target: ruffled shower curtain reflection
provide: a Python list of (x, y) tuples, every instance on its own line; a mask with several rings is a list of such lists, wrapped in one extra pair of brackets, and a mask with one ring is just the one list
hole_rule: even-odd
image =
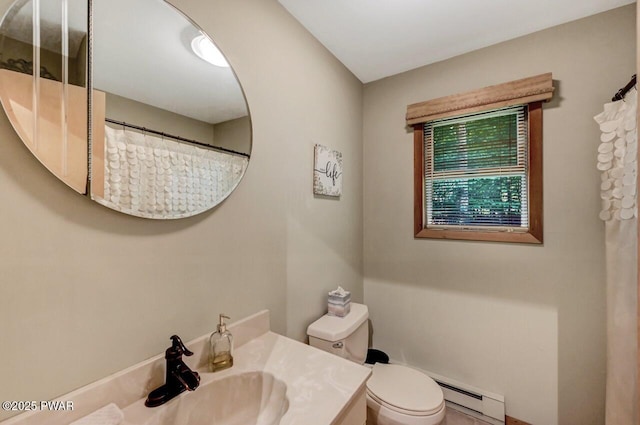
[(623, 100), (605, 104), (603, 112), (594, 117), (602, 132), (598, 153), (597, 169), (601, 171), (601, 188), (602, 208), (599, 216), (605, 223), (605, 235), (607, 302), (607, 367), (606, 390), (606, 425), (629, 425), (637, 423), (637, 275), (637, 161), (637, 90), (632, 89)]
[(105, 146), (104, 197), (95, 198), (97, 202), (125, 213), (148, 218), (177, 218), (191, 216), (207, 210), (224, 199), (237, 184), (248, 165), (249, 158), (177, 142), (148, 134), (105, 126), (106, 141)]

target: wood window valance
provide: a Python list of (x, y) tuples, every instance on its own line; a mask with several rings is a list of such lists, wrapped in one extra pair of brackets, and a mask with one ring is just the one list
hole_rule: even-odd
[(406, 123), (411, 126), (438, 119), (459, 115), (464, 115), (486, 110), (541, 101), (548, 101), (552, 98), (554, 89), (552, 79), (552, 73), (546, 73), (530, 77), (463, 93), (439, 98), (413, 104), (407, 106)]

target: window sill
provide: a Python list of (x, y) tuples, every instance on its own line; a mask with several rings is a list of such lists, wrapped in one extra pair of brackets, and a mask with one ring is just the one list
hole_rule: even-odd
[(440, 239), (462, 240), (475, 241), (505, 242), (512, 243), (542, 244), (542, 235), (535, 235), (530, 232), (506, 232), (488, 231), (466, 230), (436, 229), (422, 229), (415, 234), (415, 238)]

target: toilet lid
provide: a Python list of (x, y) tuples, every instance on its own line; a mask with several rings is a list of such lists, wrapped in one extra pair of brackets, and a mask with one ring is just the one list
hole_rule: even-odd
[(432, 379), (423, 373), (405, 366), (400, 365), (376, 363), (373, 367), (372, 375), (367, 382), (367, 388), (369, 395), (381, 404), (397, 411), (411, 415), (430, 415), (441, 409), (444, 402), (443, 394), (439, 385)]

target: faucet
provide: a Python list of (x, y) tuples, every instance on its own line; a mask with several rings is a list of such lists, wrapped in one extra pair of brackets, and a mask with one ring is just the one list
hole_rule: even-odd
[(199, 386), (200, 378), (199, 374), (188, 367), (182, 360), (182, 355), (190, 356), (194, 354), (187, 349), (177, 334), (170, 337), (172, 341), (172, 346), (167, 349), (165, 353), (166, 365), (166, 375), (165, 384), (150, 392), (144, 404), (148, 407), (155, 407), (164, 404), (186, 390), (193, 391)]

